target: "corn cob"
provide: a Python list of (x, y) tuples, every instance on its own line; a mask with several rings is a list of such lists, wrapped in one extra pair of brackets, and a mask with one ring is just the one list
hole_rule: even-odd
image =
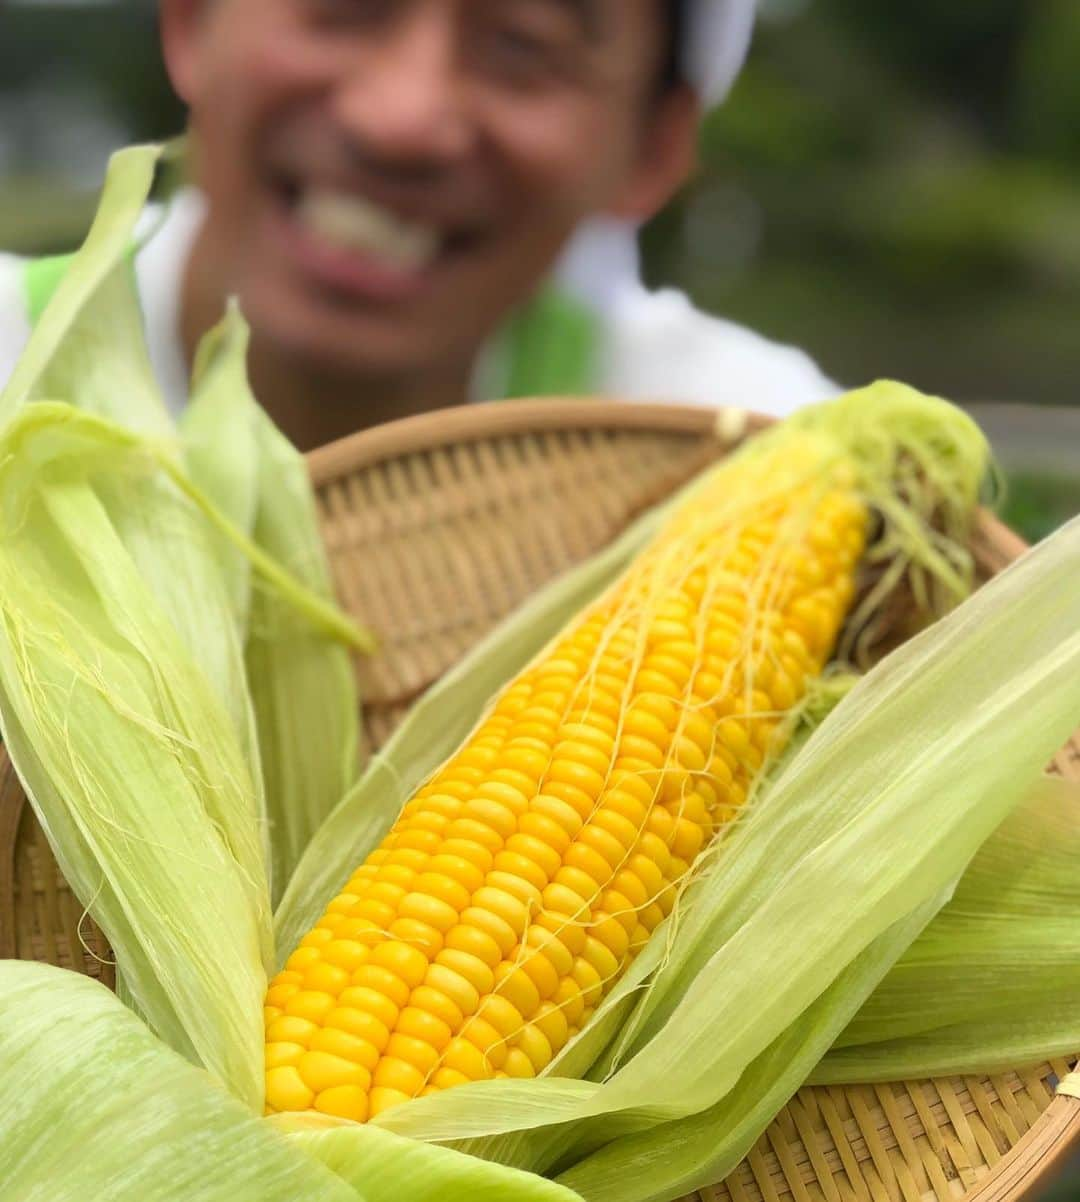
[(806, 435), (771, 442), (767, 453), (739, 459), (707, 477), (627, 574), (497, 697), (488, 714), (458, 753), (409, 801), (380, 847), (370, 854), (271, 984), (266, 1001), (267, 1108), (270, 1112), (314, 1110), (361, 1121), (411, 1098), (472, 1080), (538, 1075), (584, 1024), (673, 905), (700, 852), (741, 806), (777, 735), (779, 725), (827, 660), (855, 591), (855, 570), (866, 539), (867, 511), (857, 492), (854, 467), (834, 445)]

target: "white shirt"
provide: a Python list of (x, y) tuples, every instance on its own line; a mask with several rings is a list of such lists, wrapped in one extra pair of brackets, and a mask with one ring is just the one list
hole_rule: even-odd
[[(771, 341), (742, 326), (708, 315), (694, 307), (685, 295), (673, 289), (650, 291), (641, 284), (633, 232), (612, 223), (593, 223), (574, 240), (555, 273), (561, 287), (589, 306), (598, 317), (599, 336), (597, 374), (593, 392), (628, 400), (668, 401), (713, 407), (734, 406), (782, 416), (803, 405), (835, 395), (839, 390), (803, 351)], [(194, 189), (177, 194), (162, 221), (160, 211), (147, 213), (148, 225), (160, 224), (136, 255), (136, 274), (151, 360), (169, 407), (175, 416), (185, 404), (188, 379), (180, 332), (179, 303), (183, 271), (203, 215), (204, 202)], [(7, 380), (29, 336), (23, 278), (25, 259), (0, 254), (0, 386)]]

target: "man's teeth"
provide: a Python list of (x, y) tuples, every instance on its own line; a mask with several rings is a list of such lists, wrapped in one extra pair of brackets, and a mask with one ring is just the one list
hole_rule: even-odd
[(320, 240), (348, 250), (362, 252), (400, 270), (418, 271), (430, 264), (438, 253), (442, 240), (440, 234), (430, 227), (407, 221), (362, 197), (337, 192), (311, 189), (302, 194), (297, 211), (299, 220)]

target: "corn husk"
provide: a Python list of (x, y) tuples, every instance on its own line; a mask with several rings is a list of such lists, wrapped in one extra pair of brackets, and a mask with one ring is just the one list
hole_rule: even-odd
[[(102, 197), (92, 228), (35, 327), (30, 340), (0, 398), (0, 426), (28, 403), (41, 400), (62, 401), (157, 441), (162, 451), (179, 462), (180, 448), (149, 361), (131, 261), (138, 223), (163, 155), (162, 147), (144, 146), (121, 151), (112, 157)], [(204, 521), (174, 502), (175, 485), (161, 473), (128, 480), (122, 496), (100, 489), (101, 500), (123, 544), (188, 649), (222, 699), (258, 786), (260, 781), (253, 709), (246, 689), (241, 632), (234, 622), (215, 544)]]
[(447, 1198), (479, 1202), (581, 1202), (578, 1194), (552, 1181), (431, 1144), (422, 1144), (370, 1125), (358, 1126), (320, 1115), (278, 1115), (271, 1122), (289, 1135), (289, 1139), (363, 1193), (366, 1202), (444, 1202)]
[[(117, 956), (118, 991), (164, 1040), (258, 1107), (261, 1097), (258, 1025), (253, 1013), (271, 956), (262, 773), (242, 651), (246, 624), (229, 564), (255, 565), (269, 592), (330, 638), (360, 638), (325, 602), (309, 594), (193, 488), (180, 469), (180, 449), (148, 362), (130, 261), (137, 222), (162, 154), (148, 146), (115, 155), (94, 227), (48, 305), (0, 401), (2, 451), (3, 575), (0, 719), (8, 749), (69, 883), (104, 929)], [(60, 395), (75, 408), (49, 402)]]
[(885, 978), (812, 1075), (815, 1082), (858, 1082), (998, 1071), (1075, 1053), (1080, 1047), (1080, 1011), (1076, 1004), (1080, 974), (1080, 783), (1046, 776), (1023, 806), (1007, 819), (979, 851), (959, 883), (955, 896)]
[(157, 467), (134, 437), (64, 406), (39, 403), (24, 409), (0, 434), (0, 723), (5, 743), (69, 883), (108, 937), (131, 997), (156, 1034), (255, 1106), (261, 1097), (259, 1006), (273, 949), (257, 794), (249, 765), (220, 698), (193, 659), (124, 545), (100, 496), (105, 489), (122, 505), (126, 488), (142, 499), (141, 481)]
[[(311, 836), (356, 779), (360, 738), (360, 711), (355, 676), (348, 651), (335, 638), (310, 626), (274, 589), (251, 588), (249, 560), (225, 546), (221, 551), (238, 622), (245, 635), (245, 657), (248, 685), (254, 707), (269, 827), (272, 897), (278, 898)], [(219, 327), (204, 340), (196, 367), (193, 396), (182, 421), (187, 469), (192, 478), (242, 530), (316, 594), (332, 601), (332, 582), (321, 540), (313, 493), (304, 459), (280, 433), (253, 399), (244, 370), (249, 331), (234, 306)]]
[[(189, 402), (180, 419), (184, 466), (189, 477), (237, 529), (252, 537), (259, 500), (259, 470), (255, 431), (255, 418), (249, 398), (245, 364), (248, 342), (247, 328), (234, 304), (229, 305), (225, 318), (202, 338), (193, 367)], [(222, 539), (217, 547), (219, 567), (228, 588), (235, 625), (245, 639), (249, 628), (252, 587), (251, 564), (241, 550)]]
[(367, 1196), (291, 1143), (162, 1044), (102, 986), (88, 978), (45, 965), (0, 961), (0, 1114), (4, 1115), (0, 1155), (0, 1174), (5, 1202), (86, 1202), (89, 1198), (114, 1202), (255, 1202), (363, 1202)]

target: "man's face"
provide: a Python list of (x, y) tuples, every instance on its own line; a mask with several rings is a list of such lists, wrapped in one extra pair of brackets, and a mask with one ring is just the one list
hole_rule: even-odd
[(413, 371), (467, 358), (542, 276), (581, 219), (602, 210), (643, 217), (666, 198), (686, 166), (666, 152), (655, 94), (665, 33), (661, 0), (162, 0), (165, 49), (174, 78), (190, 107), (198, 180), (208, 197), (211, 215), (206, 234), (221, 287), (237, 294), (256, 334), (325, 369), (368, 376)]

